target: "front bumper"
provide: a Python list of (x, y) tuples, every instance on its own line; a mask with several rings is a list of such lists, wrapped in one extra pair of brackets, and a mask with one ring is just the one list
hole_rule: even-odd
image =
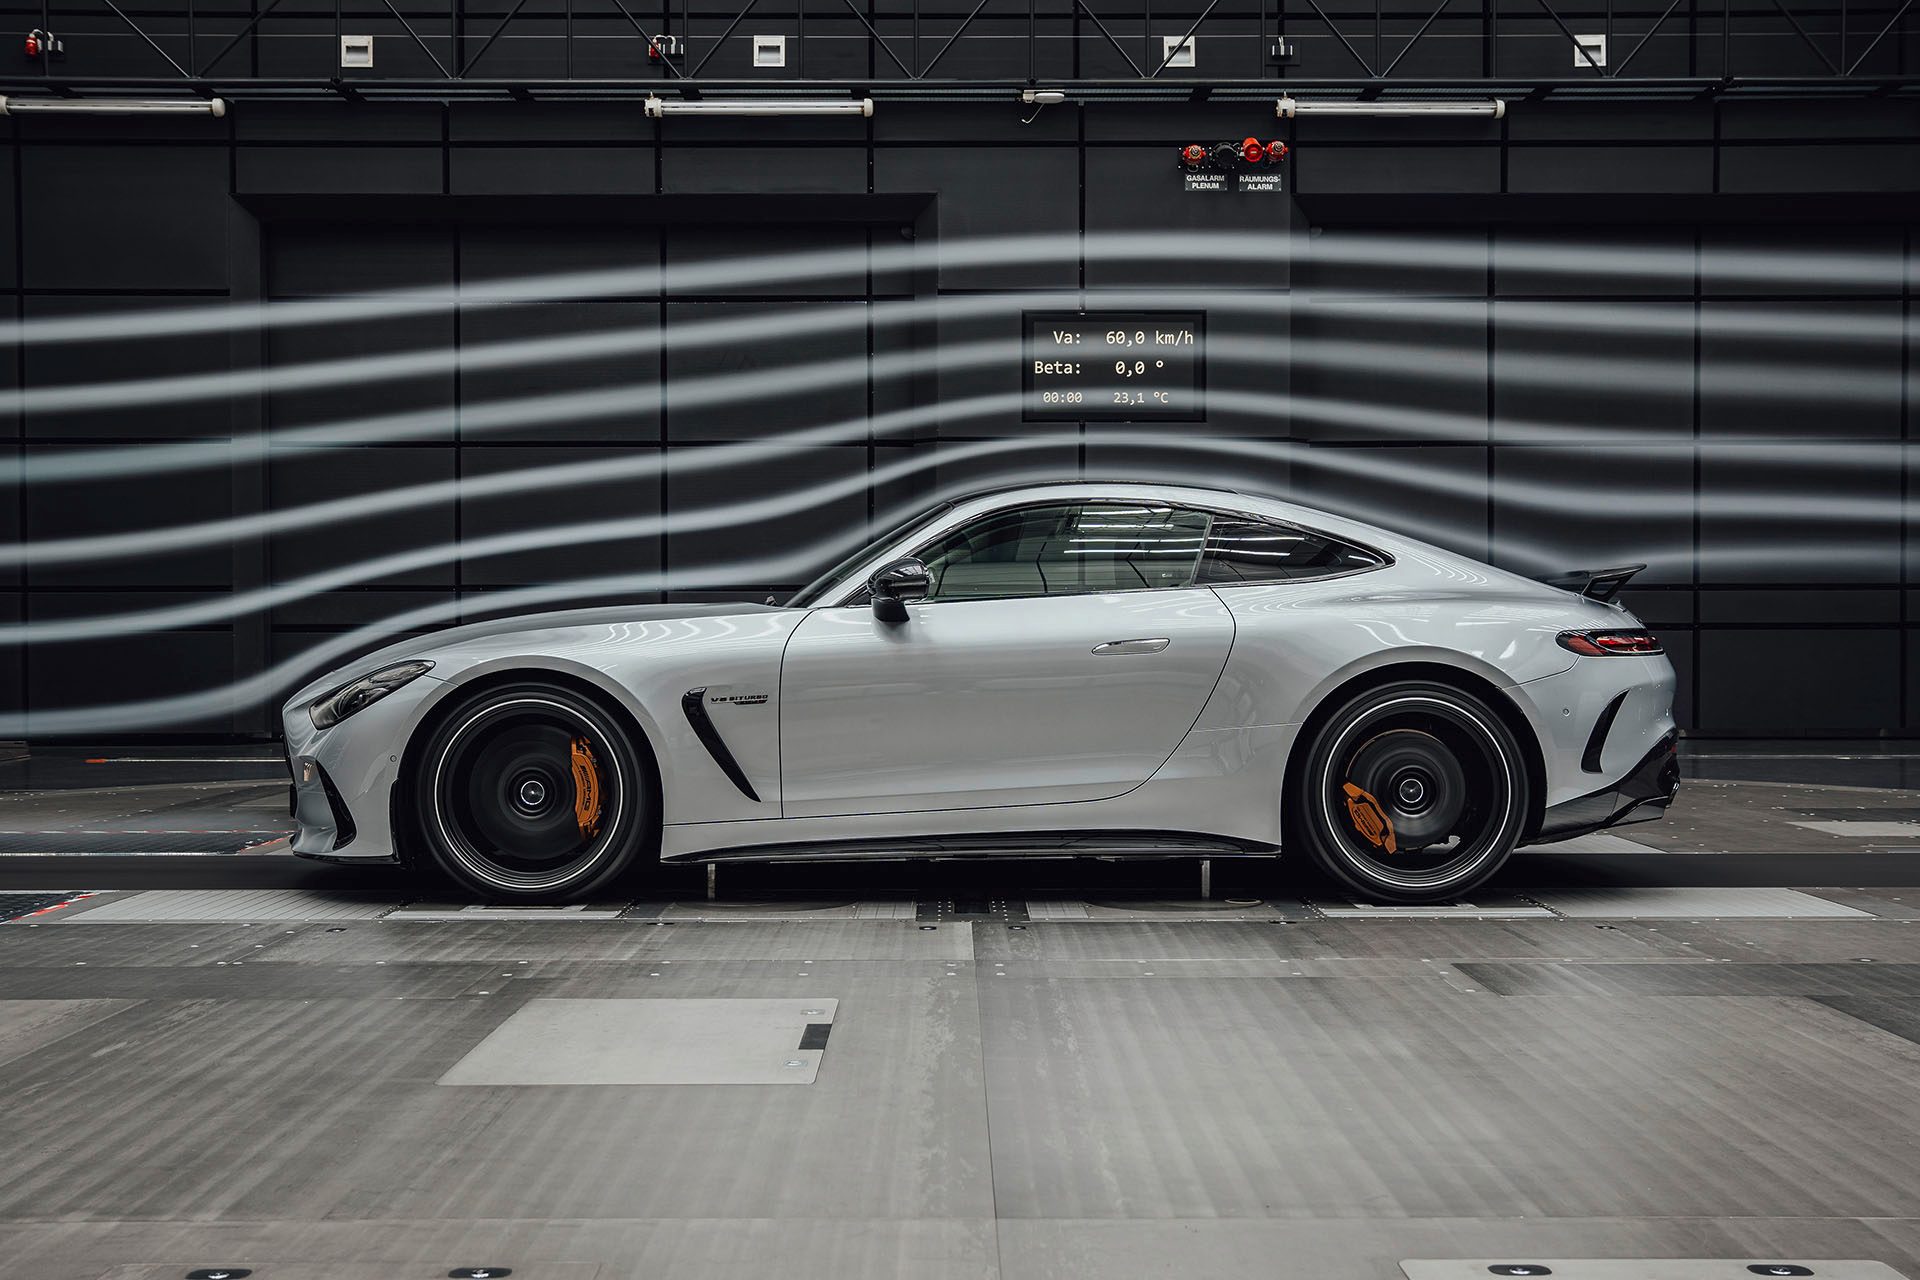
[(1677, 791), (1679, 776), (1676, 733), (1669, 732), (1623, 779), (1605, 789), (1547, 808), (1538, 831), (1528, 844), (1551, 843), (1610, 827), (1659, 818), (1671, 803)]
[(311, 756), (297, 756), (290, 759), (292, 775), (290, 816), (298, 823), (292, 846), (294, 852), (313, 857), (330, 857), (351, 844), (358, 832), (354, 819), (322, 764)]
[(283, 732), (293, 776), (292, 815), (298, 825), (291, 851), (310, 858), (354, 863), (397, 862), (391, 809), (393, 789), (406, 741), (444, 683), (426, 674), (326, 730), (316, 730), (300, 698), (288, 703), (282, 712)]

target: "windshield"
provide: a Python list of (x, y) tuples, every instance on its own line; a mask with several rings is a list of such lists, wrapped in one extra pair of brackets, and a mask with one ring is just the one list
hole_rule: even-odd
[(918, 514), (896, 526), (837, 563), (825, 573), (803, 588), (787, 602), (787, 607), (807, 607), (813, 604), (831, 588), (842, 580), (846, 574), (887, 545), (896, 541), (916, 529), (925, 526), (953, 508), (953, 502), (943, 502), (931, 509)]

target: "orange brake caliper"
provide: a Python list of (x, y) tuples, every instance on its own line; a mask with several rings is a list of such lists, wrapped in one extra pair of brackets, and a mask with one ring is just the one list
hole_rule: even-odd
[(593, 837), (599, 829), (602, 806), (602, 797), (598, 767), (589, 742), (585, 737), (575, 736), (571, 743), (571, 764), (575, 788), (574, 808), (577, 826), (583, 839)]
[(1350, 781), (1342, 785), (1347, 798), (1348, 815), (1358, 833), (1372, 845), (1390, 854), (1397, 851), (1396, 839), (1390, 818), (1372, 795)]

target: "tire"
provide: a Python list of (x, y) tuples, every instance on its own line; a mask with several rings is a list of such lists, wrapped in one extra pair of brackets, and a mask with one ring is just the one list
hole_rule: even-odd
[(659, 819), (648, 763), (619, 719), (595, 702), (562, 685), (530, 680), (486, 689), (458, 702), (439, 718), (415, 759), (410, 786), (422, 846), (446, 875), (483, 900), (511, 902), (561, 902), (585, 898), (617, 878), (658, 833)]
[(1318, 728), (1289, 790), (1288, 844), (1304, 849), (1317, 872), (1366, 901), (1417, 905), (1454, 900), (1486, 882), (1499, 869), (1521, 838), (1531, 803), (1531, 784), (1520, 744), (1502, 718), (1481, 699), (1458, 688), (1428, 680), (1409, 680), (1362, 692), (1337, 708)]

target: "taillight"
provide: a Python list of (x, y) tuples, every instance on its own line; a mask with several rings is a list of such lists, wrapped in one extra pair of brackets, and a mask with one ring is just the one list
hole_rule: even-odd
[(1612, 631), (1562, 632), (1556, 638), (1560, 646), (1581, 656), (1632, 656), (1655, 655), (1665, 652), (1663, 646), (1654, 634), (1644, 631), (1617, 630)]

